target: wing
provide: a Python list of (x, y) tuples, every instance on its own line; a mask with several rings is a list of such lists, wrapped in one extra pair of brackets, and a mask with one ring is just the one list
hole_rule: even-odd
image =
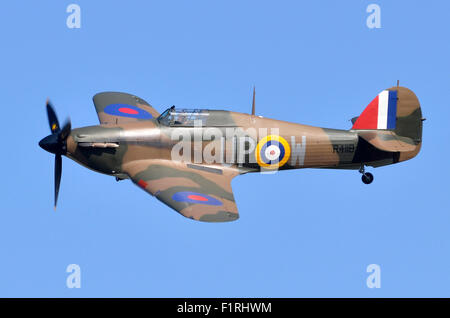
[(101, 124), (117, 124), (125, 122), (129, 122), (143, 120), (147, 120), (159, 116), (159, 113), (154, 108), (141, 98), (130, 94), (117, 92), (103, 92), (97, 94), (92, 98)]
[(225, 167), (213, 167), (201, 165), (188, 164), (180, 162), (165, 160), (140, 160), (125, 164), (124, 163), (123, 170), (132, 180), (135, 184), (184, 216), (190, 218), (201, 221), (212, 222), (223, 222), (236, 220), (239, 217), (231, 187), (231, 179), (240, 173), (234, 169)]

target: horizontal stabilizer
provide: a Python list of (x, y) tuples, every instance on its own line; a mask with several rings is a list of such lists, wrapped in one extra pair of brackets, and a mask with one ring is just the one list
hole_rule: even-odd
[(392, 131), (366, 130), (368, 131), (358, 131), (358, 135), (372, 145), (378, 149), (383, 151), (392, 152), (404, 152), (415, 151), (416, 145), (412, 139), (407, 137), (402, 137), (397, 135)]

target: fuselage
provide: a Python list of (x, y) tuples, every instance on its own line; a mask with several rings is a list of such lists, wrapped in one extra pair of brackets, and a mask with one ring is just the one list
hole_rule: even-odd
[[(218, 120), (214, 125), (182, 125), (176, 126), (163, 124), (154, 119), (116, 125), (99, 125), (73, 129), (67, 141), (67, 156), (81, 164), (100, 173), (126, 178), (121, 167), (128, 162), (139, 160), (158, 159), (183, 161), (195, 165), (225, 165), (235, 167), (243, 173), (277, 169), (278, 170), (306, 168), (331, 168), (358, 169), (362, 163), (383, 165), (396, 162), (392, 153), (379, 151), (361, 140), (355, 131), (323, 128), (270, 119), (246, 114), (222, 111), (217, 111), (223, 121)], [(281, 150), (274, 147), (275, 156), (279, 155), (278, 165), (264, 162), (265, 152), (268, 158), (272, 154), (263, 148), (262, 141), (269, 136), (276, 136), (280, 137), (277, 141), (282, 148), (283, 154), (277, 153)], [(268, 142), (269, 146), (275, 142), (273, 140)]]

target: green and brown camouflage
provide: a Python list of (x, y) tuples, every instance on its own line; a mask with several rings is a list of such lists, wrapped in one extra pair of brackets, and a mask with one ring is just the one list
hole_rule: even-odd
[[(56, 154), (63, 154), (89, 169), (116, 177), (117, 180), (130, 179), (139, 187), (186, 217), (197, 220), (211, 222), (224, 222), (238, 219), (238, 211), (231, 186), (231, 180), (238, 175), (252, 172), (271, 171), (306, 168), (359, 169), (363, 174), (363, 182), (370, 175), (364, 172), (364, 166), (378, 167), (411, 159), (420, 152), (422, 133), (422, 116), (419, 102), (412, 90), (397, 86), (384, 91), (366, 109), (359, 118), (354, 119), (354, 126), (349, 130), (322, 128), (266, 118), (250, 114), (219, 110), (182, 110), (171, 107), (161, 115), (149, 104), (141, 98), (126, 93), (108, 92), (97, 94), (93, 98), (100, 125), (73, 129), (63, 139), (59, 134), (59, 125), (50, 110), (49, 117), (50, 125), (57, 123), (58, 129), (41, 141), (41, 147)], [(394, 115), (389, 128), (374, 128), (385, 120), (390, 121)], [(384, 95), (397, 99), (383, 106), (381, 101)], [(51, 140), (60, 140), (63, 150), (58, 152)], [(381, 107), (387, 107), (384, 114)], [(391, 112), (394, 104), (396, 109)]]

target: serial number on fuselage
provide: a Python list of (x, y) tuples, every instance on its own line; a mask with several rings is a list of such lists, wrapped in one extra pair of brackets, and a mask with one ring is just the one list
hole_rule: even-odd
[(355, 145), (353, 144), (334, 144), (333, 147), (333, 153), (351, 153), (355, 152)]

